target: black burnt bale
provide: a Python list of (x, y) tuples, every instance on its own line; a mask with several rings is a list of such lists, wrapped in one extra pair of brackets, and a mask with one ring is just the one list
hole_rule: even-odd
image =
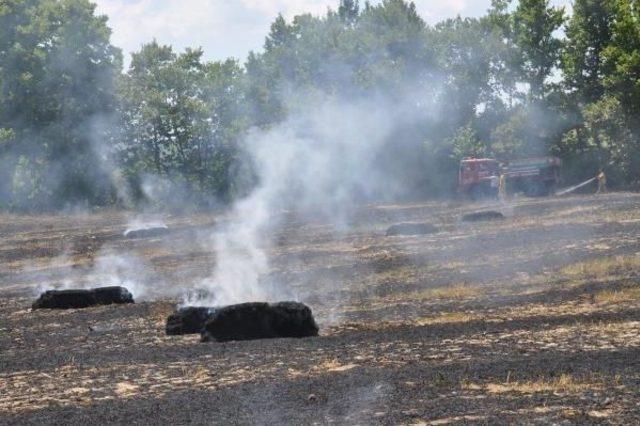
[(40, 296), (32, 305), (32, 309), (75, 309), (84, 308), (95, 305), (96, 303), (94, 295), (88, 290), (51, 290), (43, 292)]
[(110, 286), (108, 287), (103, 287), (90, 290), (93, 294), (96, 304), (99, 305), (120, 304), (135, 303), (132, 295), (126, 288), (118, 286)]
[(260, 303), (247, 303), (223, 307), (216, 310), (206, 323), (202, 336), (202, 341), (216, 341), (221, 342), (239, 340), (248, 340), (272, 338), (299, 338), (317, 336), (319, 329), (313, 317), (311, 309), (303, 304), (295, 302), (282, 302), (274, 304)]
[(155, 228), (143, 229), (128, 231), (123, 234), (127, 238), (131, 239), (152, 238), (159, 237), (165, 235), (169, 233), (169, 229), (165, 227), (159, 227)]
[(501, 220), (506, 219), (502, 213), (495, 211), (483, 211), (481, 212), (476, 212), (464, 215), (462, 218), (463, 221), (468, 222), (486, 221), (495, 220)]
[(422, 235), (435, 233), (439, 230), (433, 225), (425, 223), (400, 223), (392, 226), (388, 228), (386, 232), (386, 236), (401, 236)]
[(215, 308), (205, 307), (184, 307), (168, 317), (165, 329), (167, 335), (176, 335), (197, 334), (203, 331), (205, 323), (211, 316), (215, 312)]
[(115, 287), (107, 287), (90, 290), (49, 290), (44, 292), (40, 296), (32, 305), (32, 309), (78, 309), (101, 305), (134, 303), (132, 295), (126, 288), (114, 286)]
[(319, 329), (312, 314), (311, 308), (301, 303), (288, 301), (290, 302), (281, 302), (269, 305), (273, 316), (273, 324), (276, 334), (280, 337), (300, 338), (318, 336)]

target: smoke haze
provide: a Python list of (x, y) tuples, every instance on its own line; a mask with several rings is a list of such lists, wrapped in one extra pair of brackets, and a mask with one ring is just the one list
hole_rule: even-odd
[(379, 95), (351, 101), (323, 94), (312, 96), (302, 94), (295, 98), (296, 105), (303, 105), (285, 121), (266, 131), (253, 130), (247, 138), (245, 146), (255, 163), (259, 184), (249, 196), (235, 204), (227, 222), (220, 225), (212, 235), (211, 242), (217, 260), (211, 276), (200, 284), (210, 295), (207, 300), (185, 300), (186, 304), (218, 305), (261, 300), (274, 301), (290, 296), (289, 290), (278, 284), (268, 284), (263, 281), (269, 272), (269, 251), (273, 248), (288, 216), (327, 222), (336, 233), (348, 231), (352, 213), (357, 206), (368, 202), (394, 199), (405, 193), (404, 183), (381, 155), (389, 150), (389, 144), (395, 144), (398, 155), (402, 156), (404, 145), (415, 144), (415, 138), (392, 138), (398, 128), (435, 112), (435, 105), (418, 107), (412, 98), (391, 101)]

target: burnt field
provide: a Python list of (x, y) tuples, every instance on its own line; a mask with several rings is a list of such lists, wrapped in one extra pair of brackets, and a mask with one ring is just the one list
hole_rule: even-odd
[[(269, 252), (272, 272), (262, 280), (286, 299), (304, 302), (312, 308), (320, 329), (320, 337), (202, 344), (197, 336), (166, 336), (164, 326), (182, 294), (211, 273), (216, 257), (210, 243), (215, 223), (229, 219), (210, 215), (166, 216), (167, 232), (132, 239), (122, 236), (131, 216), (121, 212), (60, 216), (0, 216), (0, 424), (207, 423), (305, 424), (309, 423), (368, 424), (531, 423), (602, 423), (630, 424), (640, 422), (640, 287), (637, 280), (640, 267), (640, 194), (617, 194), (524, 200), (505, 206), (447, 203), (371, 206), (360, 210), (339, 232), (319, 220), (290, 219)], [(75, 310), (30, 310), (40, 290), (58, 284), (73, 286), (123, 285), (133, 291), (137, 303)], [(435, 227), (426, 235), (385, 236), (389, 226), (406, 222), (427, 223)], [(506, 216), (503, 220), (462, 222), (463, 215), (485, 208), (498, 209)]]

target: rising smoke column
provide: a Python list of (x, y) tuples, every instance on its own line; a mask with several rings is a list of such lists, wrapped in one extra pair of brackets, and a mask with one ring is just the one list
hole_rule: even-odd
[(247, 137), (246, 146), (256, 166), (259, 184), (253, 192), (234, 206), (228, 222), (220, 225), (211, 238), (217, 260), (211, 276), (202, 282), (201, 286), (209, 295), (206, 300), (185, 299), (185, 304), (216, 305), (254, 301), (272, 301), (287, 297), (287, 289), (265, 285), (263, 279), (269, 271), (268, 253), (278, 233), (283, 227), (285, 213), (317, 216), (343, 230), (356, 204), (356, 199), (360, 201), (389, 196), (399, 192), (400, 183), (377, 166), (384, 149), (389, 150), (389, 143), (403, 143), (391, 140), (395, 127), (424, 117), (407, 117), (406, 108), (383, 99), (372, 97), (364, 100), (348, 102), (322, 94), (302, 102), (298, 98), (296, 105), (303, 105), (284, 122), (267, 131), (254, 131)]

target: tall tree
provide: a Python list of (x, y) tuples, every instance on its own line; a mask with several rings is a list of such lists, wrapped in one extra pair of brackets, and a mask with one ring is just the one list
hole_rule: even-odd
[(343, 22), (350, 24), (354, 23), (358, 17), (360, 10), (359, 4), (359, 0), (340, 0), (339, 8), (338, 9), (338, 13)]
[(231, 191), (228, 172), (234, 158), (236, 134), (243, 126), (241, 70), (235, 60), (207, 63), (202, 61), (202, 50), (189, 49), (177, 55), (170, 46), (163, 46), (154, 41), (143, 46), (140, 51), (133, 54), (130, 69), (122, 79), (120, 94), (124, 136), (119, 147), (119, 154), (124, 164), (127, 175), (132, 181), (143, 174), (152, 174), (170, 179), (188, 188), (215, 194), (221, 197)]
[(603, 82), (605, 75), (603, 51), (611, 42), (617, 7), (617, 0), (575, 0), (573, 7), (573, 14), (567, 24), (565, 48), (562, 58), (562, 69), (564, 73), (564, 85), (568, 89), (577, 93), (579, 103), (586, 104), (596, 101), (602, 97), (605, 91)]
[[(514, 41), (514, 32), (512, 16), (509, 9), (512, 0), (492, 0), (492, 5), (485, 16), (480, 19), (481, 24), (489, 36), (483, 40), (485, 50), (490, 53), (490, 74), (492, 89), (496, 97), (507, 101), (509, 105), (513, 106), (518, 97), (517, 83), (519, 78), (520, 53)], [(501, 103), (493, 100), (496, 105)]]
[(618, 0), (615, 23), (613, 28), (612, 43), (604, 50), (605, 64), (607, 73), (604, 77), (604, 83), (608, 92), (619, 99), (622, 105), (622, 109), (636, 128), (640, 129), (640, 2), (632, 0)]
[(0, 5), (0, 118), (3, 127), (11, 129), (12, 137), (3, 154), (3, 171), (7, 177), (2, 179), (0, 192), (11, 193), (9, 203), (16, 207), (61, 205), (67, 202), (103, 202), (111, 195), (108, 172), (102, 168), (101, 150), (103, 125), (115, 109), (114, 85), (121, 66), (121, 52), (110, 44), (110, 30), (107, 26), (107, 17), (95, 15), (96, 5), (86, 0), (7, 0)]
[(271, 24), (270, 31), (266, 38), (265, 43), (265, 50), (270, 51), (274, 49), (285, 45), (292, 40), (291, 33), (292, 33), (291, 28), (287, 23), (285, 19), (282, 14), (278, 14), (274, 22)]
[(529, 92), (531, 100), (541, 100), (545, 94), (545, 82), (558, 62), (562, 43), (554, 33), (562, 26), (564, 19), (564, 9), (549, 7), (549, 0), (520, 0), (516, 9), (513, 14), (513, 32), (515, 45), (519, 48), (521, 57), (519, 65), (521, 76), (529, 86)]
[(447, 100), (442, 107), (446, 112), (442, 120), (454, 128), (465, 125), (475, 118), (479, 104), (489, 100), (493, 93), (490, 78), (490, 69), (492, 61), (492, 32), (478, 20), (470, 18), (463, 19), (459, 17), (439, 23), (431, 33), (433, 38), (437, 57), (439, 70), (448, 77), (444, 83), (443, 99)]
[(364, 45), (358, 53), (360, 66), (358, 71), (360, 84), (364, 86), (375, 87), (391, 94), (396, 93), (401, 96), (405, 94), (408, 80), (414, 82), (414, 90), (419, 91), (418, 85), (424, 84), (430, 73), (433, 60), (430, 47), (425, 43), (426, 25), (417, 12), (414, 3), (403, 0), (383, 0), (380, 4), (372, 5), (367, 2), (359, 20), (355, 35)]

